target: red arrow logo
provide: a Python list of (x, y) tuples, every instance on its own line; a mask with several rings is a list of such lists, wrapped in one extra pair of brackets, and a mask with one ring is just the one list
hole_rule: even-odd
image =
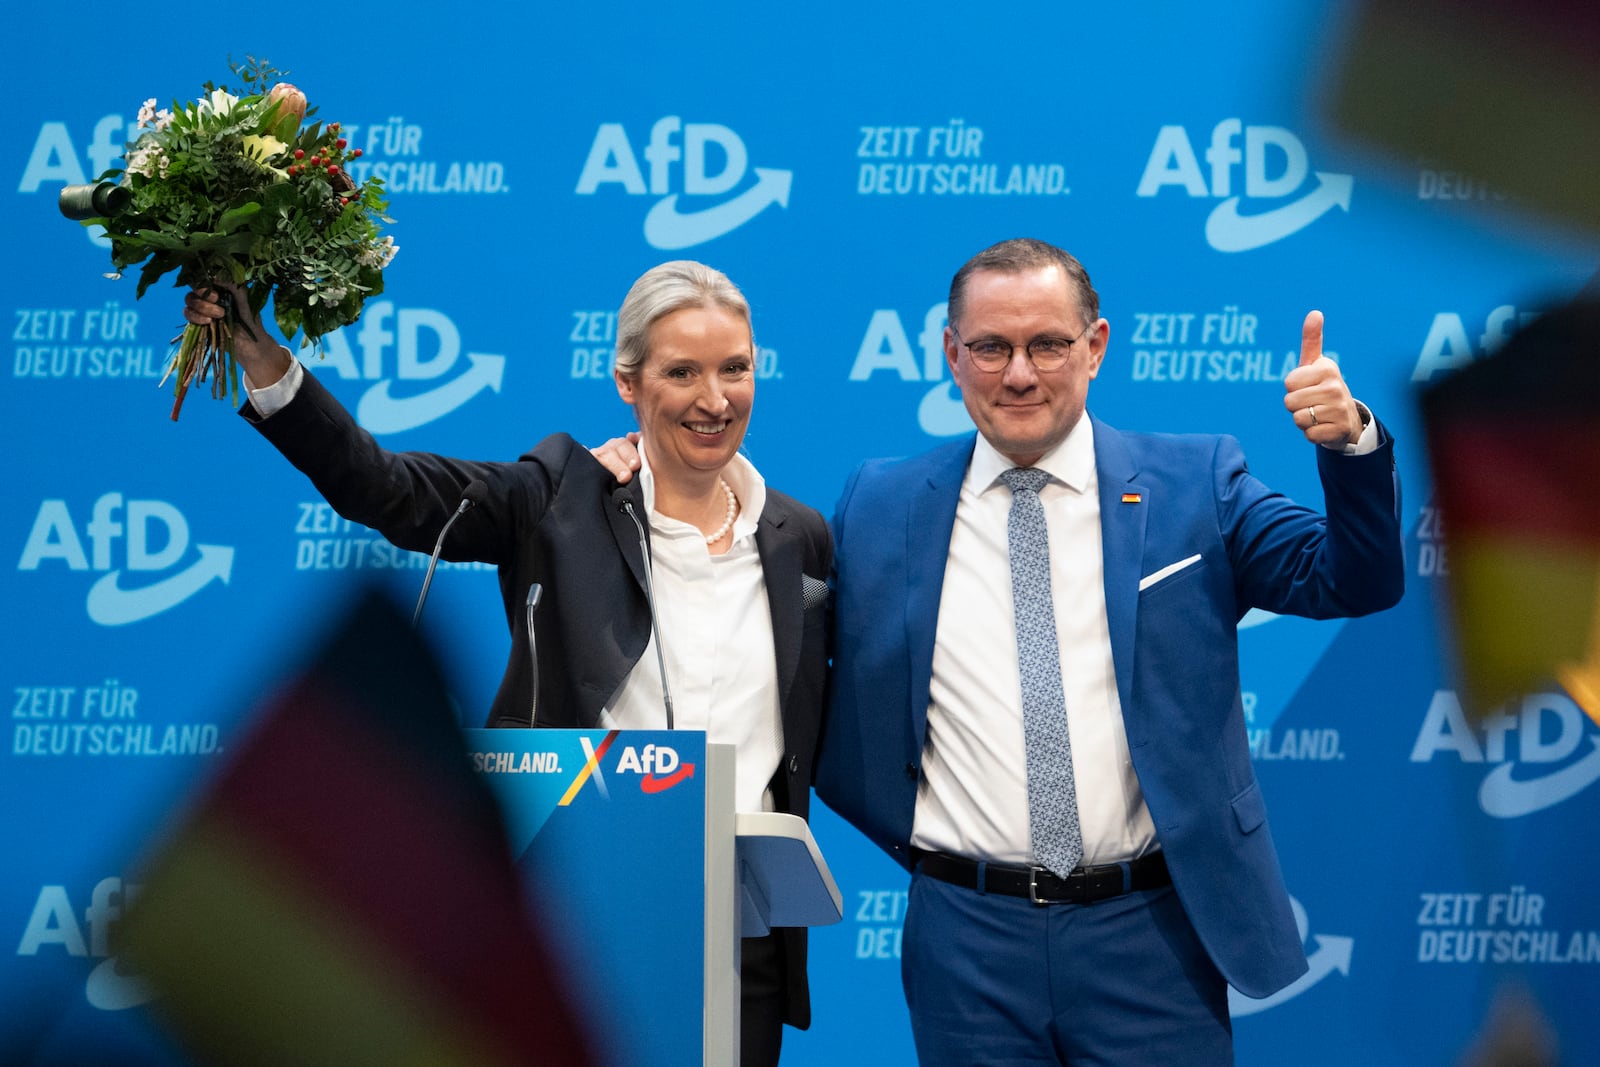
[(652, 774), (644, 776), (640, 781), (641, 790), (648, 794), (655, 794), (671, 788), (687, 777), (692, 777), (695, 769), (693, 764), (683, 763), (671, 776), (664, 778), (658, 778)]

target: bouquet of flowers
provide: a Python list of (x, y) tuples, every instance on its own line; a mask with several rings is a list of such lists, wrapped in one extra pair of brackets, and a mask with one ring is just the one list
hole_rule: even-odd
[[(358, 320), (365, 299), (382, 292), (382, 272), (398, 250), (392, 237), (380, 237), (380, 223), (389, 223), (381, 181), (373, 177), (357, 185), (344, 168), (362, 152), (349, 147), (338, 123), (303, 125), (309, 113), (304, 93), (280, 79), (283, 73), (254, 58), (229, 67), (244, 83), (240, 93), (206, 82), (201, 98), (158, 111), (152, 98), (139, 110), (135, 139), (126, 146), (124, 169), (107, 170), (94, 186), (63, 189), (62, 211), (109, 234), (114, 275), (141, 263), (137, 294), (174, 269), (178, 288), (232, 282), (244, 291), (257, 314), (272, 296), (276, 322), (287, 339), (303, 331), (302, 346), (317, 345), (324, 334)], [(213, 397), (238, 396), (238, 370), (230, 351), (232, 330), (249, 328), (231, 311), (214, 327), (188, 326), (179, 338), (166, 375), (177, 378), (172, 420), (176, 420), (190, 384), (211, 379)]]

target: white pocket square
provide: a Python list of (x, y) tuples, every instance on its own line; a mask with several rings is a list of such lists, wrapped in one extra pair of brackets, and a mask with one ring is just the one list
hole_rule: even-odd
[(1138, 588), (1142, 591), (1179, 571), (1198, 563), (1202, 558), (1200, 554), (1196, 554), (1166, 566), (1141, 579)]

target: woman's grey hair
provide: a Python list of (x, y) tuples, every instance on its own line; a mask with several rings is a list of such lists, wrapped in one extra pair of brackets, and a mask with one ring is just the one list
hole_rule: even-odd
[(751, 319), (749, 305), (742, 293), (722, 272), (696, 261), (680, 260), (659, 264), (637, 279), (625, 297), (618, 316), (615, 366), (618, 373), (631, 378), (637, 374), (649, 356), (648, 341), (650, 326), (668, 314), (690, 307), (718, 307), (738, 315), (749, 328)]

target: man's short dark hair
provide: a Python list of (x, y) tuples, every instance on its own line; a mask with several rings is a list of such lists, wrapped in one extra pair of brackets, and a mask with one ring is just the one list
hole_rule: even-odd
[(1084, 317), (1084, 325), (1091, 325), (1099, 320), (1099, 301), (1085, 268), (1074, 256), (1062, 249), (1043, 241), (1030, 238), (1015, 238), (992, 245), (969, 259), (955, 274), (951, 283), (947, 308), (948, 322), (958, 324), (964, 310), (965, 284), (972, 274), (981, 271), (1015, 274), (1051, 266), (1060, 266), (1076, 288), (1079, 307)]

